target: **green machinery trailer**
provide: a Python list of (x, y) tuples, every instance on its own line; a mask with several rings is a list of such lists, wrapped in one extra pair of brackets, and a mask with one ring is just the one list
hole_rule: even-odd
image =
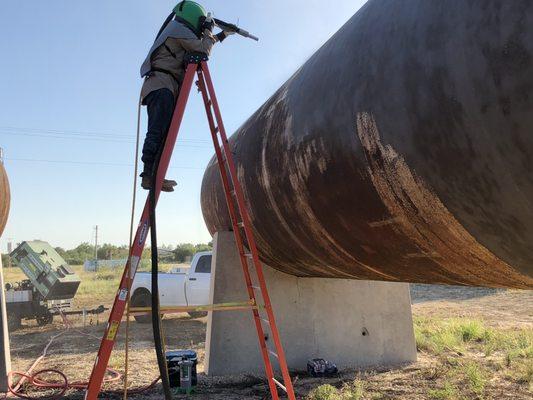
[(50, 244), (43, 241), (36, 240), (23, 242), (14, 250), (10, 254), (13, 263), (19, 267), (28, 278), (20, 282), (12, 283), (7, 283), (5, 289), (9, 328), (16, 329), (20, 327), (22, 319), (35, 319), (40, 326), (51, 323), (54, 315), (61, 313), (68, 314), (98, 314), (106, 310), (103, 306), (92, 310), (74, 311), (70, 310), (72, 301), (81, 282), (80, 278)]
[(31, 282), (34, 287), (40, 294), (44, 300), (60, 300), (73, 298), (76, 293), (81, 281), (77, 274), (71, 269), (65, 261), (49, 243), (36, 240), (30, 241), (22, 242), (10, 255), (13, 260), (22, 270)]

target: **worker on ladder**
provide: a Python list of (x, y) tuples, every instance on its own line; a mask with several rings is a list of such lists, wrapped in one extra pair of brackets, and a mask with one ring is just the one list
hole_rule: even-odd
[[(154, 164), (159, 152), (163, 148), (173, 115), (175, 104), (185, 73), (184, 57), (188, 53), (202, 53), (209, 55), (213, 45), (217, 42), (222, 42), (233, 31), (222, 31), (216, 35), (211, 34), (215, 23), (201, 5), (189, 0), (179, 2), (165, 22), (141, 67), (141, 77), (145, 78), (141, 93), (141, 100), (143, 105), (147, 106), (148, 118), (148, 128), (142, 151), (142, 160), (144, 164), (141, 186), (148, 191), (151, 187), (154, 172)], [(174, 191), (175, 181), (165, 179), (161, 191), (170, 192)]]

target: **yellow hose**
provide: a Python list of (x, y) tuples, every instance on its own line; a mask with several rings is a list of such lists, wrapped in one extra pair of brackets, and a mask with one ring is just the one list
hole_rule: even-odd
[[(129, 254), (131, 254), (133, 239), (134, 220), (136, 204), (137, 176), (138, 176), (138, 158), (140, 139), (140, 125), (141, 115), (142, 97), (139, 97), (137, 117), (136, 146), (135, 153), (134, 170), (133, 189), (130, 228), (129, 241)], [(127, 295), (126, 318), (125, 345), (125, 360), (124, 383), (124, 390), (123, 399), (127, 400), (128, 384), (129, 351), (129, 333), (130, 311), (130, 300), (131, 280), (129, 274), (132, 268), (128, 268), (127, 275), (128, 273), (128, 290)]]

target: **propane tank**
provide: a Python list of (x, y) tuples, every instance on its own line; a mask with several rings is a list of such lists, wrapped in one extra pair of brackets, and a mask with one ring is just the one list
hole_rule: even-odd
[(10, 205), (10, 190), (8, 178), (3, 163), (3, 152), (0, 147), (0, 236), (1, 236), (6, 225), (9, 213)]
[[(460, 1), (394, 0), (370, 0), (321, 48), (229, 139), (261, 258), (269, 266), (300, 277), (323, 277), (500, 287), (533, 288), (533, 134), (533, 2), (490, 0)], [(216, 160), (210, 161), (202, 185), (202, 210), (210, 233), (231, 228)]]

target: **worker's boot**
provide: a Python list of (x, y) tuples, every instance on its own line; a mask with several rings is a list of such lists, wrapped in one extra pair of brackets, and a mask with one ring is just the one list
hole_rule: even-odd
[[(177, 184), (177, 182), (172, 180), (168, 180), (164, 179), (163, 182), (162, 189), (160, 189), (164, 192), (173, 192), (174, 188)], [(152, 180), (151, 175), (145, 174), (142, 175), (142, 180), (141, 184), (142, 188), (146, 190), (150, 190), (152, 185)]]

